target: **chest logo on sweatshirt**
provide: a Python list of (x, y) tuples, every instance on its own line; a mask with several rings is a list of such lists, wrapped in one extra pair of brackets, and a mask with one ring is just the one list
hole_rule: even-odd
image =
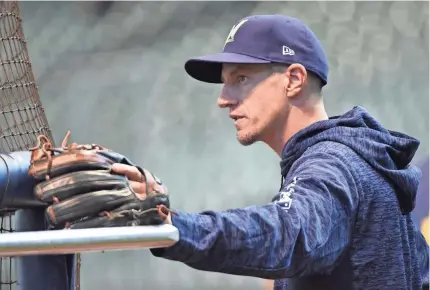
[(295, 191), (295, 187), (299, 179), (298, 177), (294, 177), (292, 182), (289, 184), (288, 184), (286, 188), (281, 191), (279, 195), (279, 199), (276, 203), (286, 210), (289, 210), (291, 207), (293, 200), (293, 195)]

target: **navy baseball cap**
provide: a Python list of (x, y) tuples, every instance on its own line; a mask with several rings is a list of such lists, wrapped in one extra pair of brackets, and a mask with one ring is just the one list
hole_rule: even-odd
[(321, 43), (313, 32), (301, 21), (295, 18), (281, 15), (255, 15), (241, 19), (231, 30), (227, 38), (222, 52), (211, 55), (203, 56), (190, 59), (185, 63), (185, 70), (192, 77), (200, 81), (210, 83), (222, 83), (221, 77), (222, 63), (250, 64), (258, 64), (273, 63), (288, 64), (299, 63), (322, 79), (323, 85), (327, 84), (328, 74), (328, 61), (324, 50)]

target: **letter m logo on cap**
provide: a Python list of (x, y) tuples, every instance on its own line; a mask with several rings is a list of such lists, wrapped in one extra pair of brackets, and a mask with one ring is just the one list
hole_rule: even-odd
[(225, 42), (225, 46), (228, 43), (233, 42), (234, 40), (235, 35), (242, 25), (248, 21), (248, 19), (242, 19), (238, 24), (234, 25), (229, 34)]

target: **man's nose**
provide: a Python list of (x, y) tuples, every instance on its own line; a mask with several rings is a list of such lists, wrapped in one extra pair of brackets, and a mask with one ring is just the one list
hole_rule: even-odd
[(237, 100), (234, 98), (227, 96), (230, 94), (226, 94), (226, 91), (224, 90), (223, 89), (219, 97), (218, 98), (217, 103), (220, 108), (227, 108), (232, 106), (236, 104), (237, 104)]

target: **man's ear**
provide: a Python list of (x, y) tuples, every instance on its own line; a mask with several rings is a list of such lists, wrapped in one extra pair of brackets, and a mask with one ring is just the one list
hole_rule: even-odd
[(285, 86), (286, 94), (288, 98), (293, 98), (299, 95), (302, 90), (303, 90), (307, 80), (307, 72), (304, 66), (300, 64), (293, 64), (288, 67), (288, 68), (285, 73), (286, 80), (285, 82)]

